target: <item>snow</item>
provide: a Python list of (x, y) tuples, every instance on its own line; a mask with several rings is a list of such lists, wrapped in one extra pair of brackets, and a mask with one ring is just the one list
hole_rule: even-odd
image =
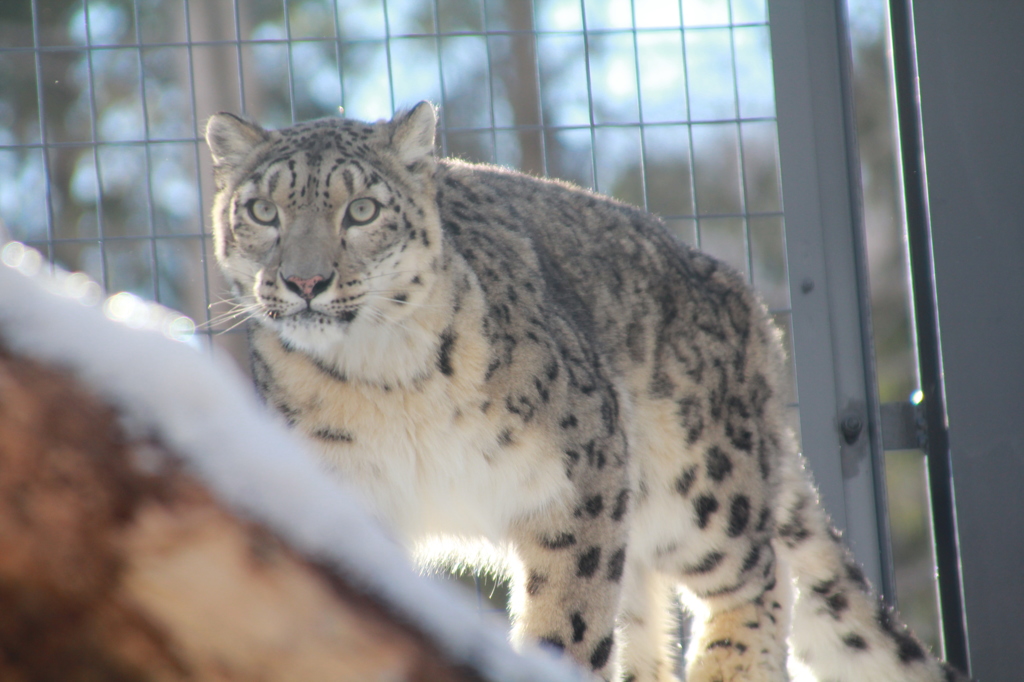
[(125, 415), (128, 425), (154, 434), (187, 462), (224, 503), (276, 530), (302, 552), (333, 563), (342, 574), (383, 601), (431, 637), (454, 661), (467, 664), (487, 679), (497, 681), (584, 680), (583, 673), (537, 649), (514, 653), (502, 628), (481, 621), (469, 596), (446, 584), (430, 581), (415, 572), (405, 555), (336, 480), (327, 477), (301, 443), (261, 406), (247, 380), (232, 366), (175, 339), (187, 339), (188, 319), (175, 312), (122, 293), (103, 300), (99, 287), (79, 273), (52, 272), (37, 252), (11, 241), (0, 252), (0, 336), (12, 351), (66, 368)]

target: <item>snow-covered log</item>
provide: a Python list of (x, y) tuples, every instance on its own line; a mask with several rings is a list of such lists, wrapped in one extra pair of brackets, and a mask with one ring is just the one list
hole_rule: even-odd
[(0, 267), (0, 679), (213, 680), (581, 680), (581, 674), (539, 652), (514, 654), (500, 628), (484, 623), (463, 594), (415, 574), (402, 553), (361, 510), (354, 495), (327, 477), (297, 441), (264, 411), (239, 373), (185, 344), (166, 338), (178, 316), (136, 300), (131, 315), (90, 302), (92, 289), (78, 276), (47, 272), (36, 252), (8, 243)]

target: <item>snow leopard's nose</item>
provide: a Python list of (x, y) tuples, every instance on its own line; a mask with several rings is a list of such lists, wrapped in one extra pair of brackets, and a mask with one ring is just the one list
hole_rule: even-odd
[(292, 291), (306, 300), (309, 301), (327, 289), (333, 277), (333, 273), (331, 276), (326, 278), (320, 275), (316, 275), (310, 278), (302, 278), (297, 276), (293, 276), (285, 278), (285, 285)]

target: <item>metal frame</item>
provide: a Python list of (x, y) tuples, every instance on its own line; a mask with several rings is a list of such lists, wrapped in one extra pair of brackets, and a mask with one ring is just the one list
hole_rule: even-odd
[(890, 15), (897, 94), (898, 119), (904, 184), (904, 203), (911, 260), (911, 271), (921, 388), (924, 398), (921, 406), (925, 425), (924, 448), (928, 472), (937, 575), (942, 641), (945, 656), (951, 663), (964, 670), (969, 668), (960, 568), (960, 556), (942, 370), (940, 335), (934, 277), (922, 131), (918, 104), (919, 98), (912, 11), (909, 0), (892, 0)]
[(793, 320), (803, 451), (808, 460), (825, 505), (869, 577), (891, 604), (895, 599), (888, 526), (881, 430), (872, 345), (857, 153), (853, 131), (849, 83), (850, 63), (842, 1), (769, 0), (780, 149)]
[(1019, 115), (1024, 106), (1024, 47), (1018, 32), (1024, 21), (1024, 4), (1017, 2), (962, 3), (955, 0), (890, 0), (904, 178), (927, 435), (927, 454), (935, 529), (944, 640), (947, 658), (983, 681), (1019, 679), (1024, 665), (1024, 632), (1019, 622), (1024, 603), (1024, 527), (1019, 502), (1024, 483), (1024, 430), (1019, 410), (1024, 401), (1024, 363), (1020, 354), (1024, 328), (1024, 233), (1020, 228), (1024, 199), (1020, 187), (1024, 174), (1024, 132)]

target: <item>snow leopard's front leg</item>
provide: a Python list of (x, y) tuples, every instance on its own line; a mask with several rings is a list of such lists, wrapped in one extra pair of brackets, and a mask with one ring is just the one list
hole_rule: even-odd
[[(571, 512), (546, 518), (543, 523), (527, 525), (515, 538), (515, 551), (522, 566), (514, 589), (515, 618), (514, 639), (537, 641), (563, 651), (587, 669), (606, 679), (612, 679), (615, 644), (615, 625), (627, 549), (624, 522), (612, 520), (614, 497), (606, 502), (601, 492), (579, 498), (584, 513), (577, 517)], [(600, 520), (591, 516), (600, 507)]]
[(513, 530), (512, 541), (520, 565), (513, 586), (514, 639), (538, 641), (563, 651), (585, 668), (606, 679), (614, 679), (615, 627), (627, 555), (628, 519), (631, 493), (624, 439), (617, 433), (610, 437), (588, 440), (578, 449), (565, 447), (566, 475), (573, 486), (573, 496), (543, 512), (520, 521)]

